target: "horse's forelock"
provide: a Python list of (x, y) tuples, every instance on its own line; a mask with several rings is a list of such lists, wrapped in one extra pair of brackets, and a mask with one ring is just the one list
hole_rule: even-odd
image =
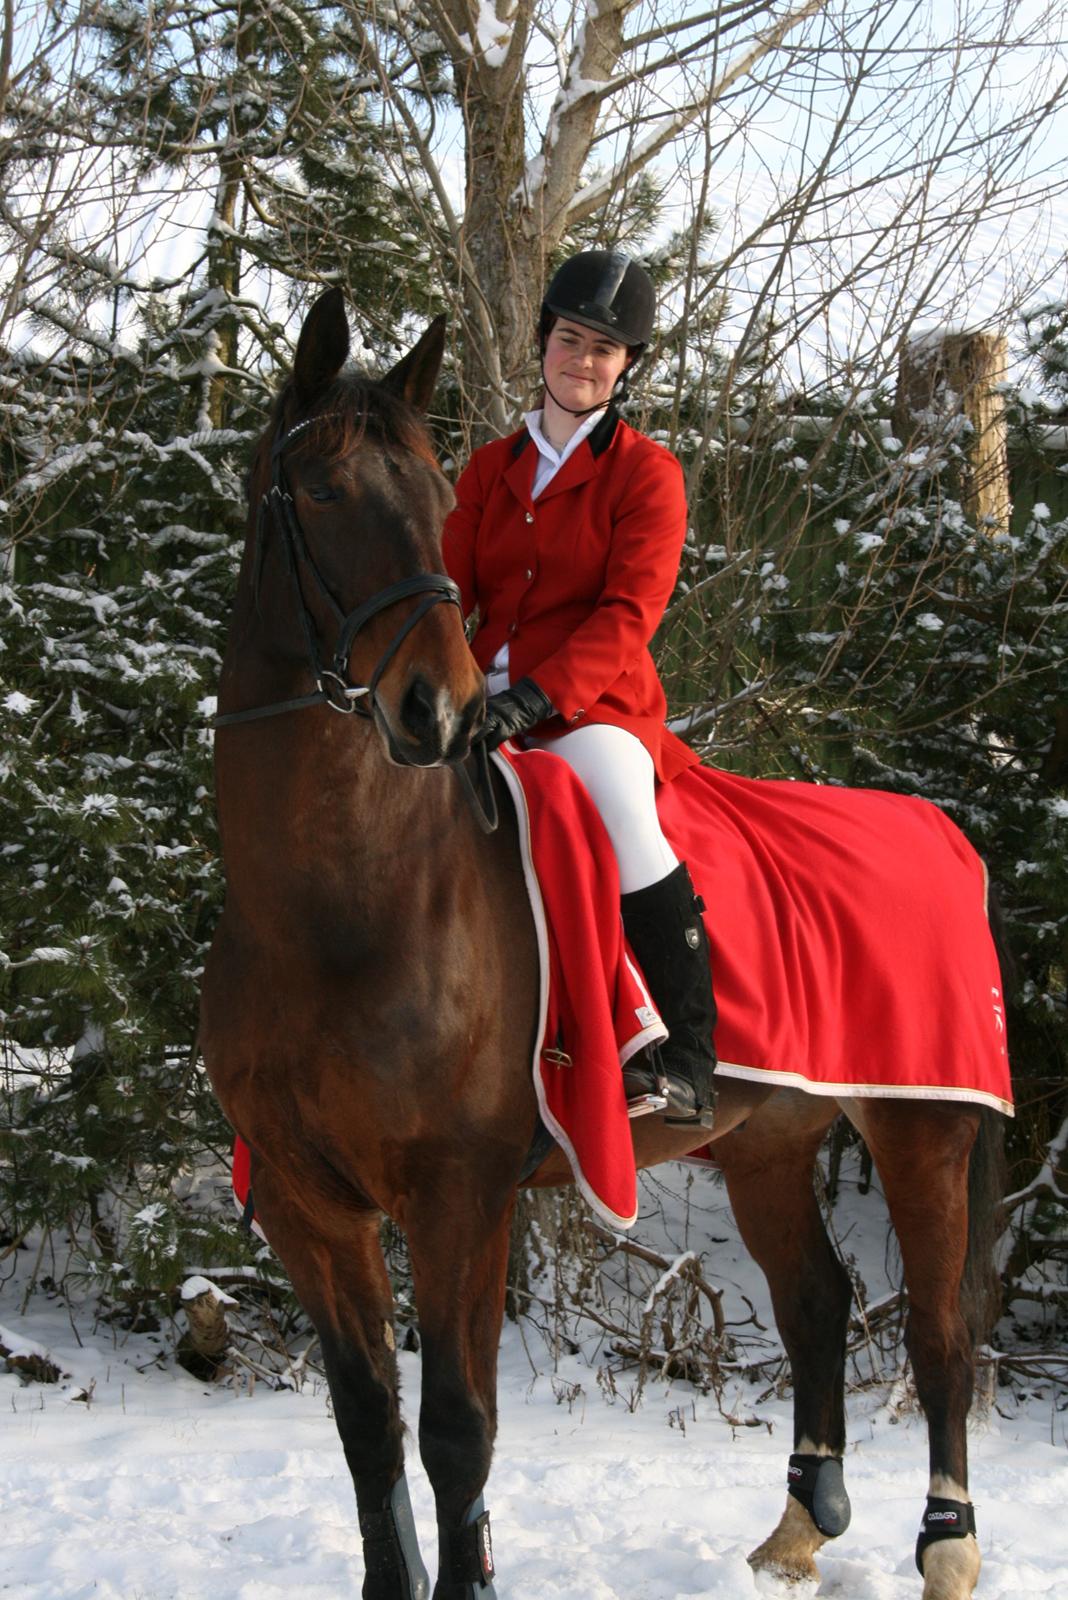
[(384, 445), (403, 449), (435, 467), (438, 463), (426, 428), (418, 413), (402, 399), (380, 383), (359, 374), (347, 374), (330, 385), (320, 397), (311, 416), (298, 417), (293, 410), (291, 384), (283, 390), (273, 413), (270, 427), (261, 443), (258, 458), (273, 442), (280, 424), (288, 428), (306, 420), (313, 422), (292, 445), (293, 457), (310, 452), (329, 461), (339, 460), (358, 447), (368, 435)]

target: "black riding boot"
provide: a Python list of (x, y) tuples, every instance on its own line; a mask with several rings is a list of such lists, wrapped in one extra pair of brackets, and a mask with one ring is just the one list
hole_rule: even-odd
[(631, 1059), (624, 1068), (624, 1086), (628, 1101), (650, 1093), (667, 1093), (666, 1121), (672, 1122), (702, 1121), (710, 1127), (716, 1094), (711, 1077), (717, 1061), (712, 1037), (717, 1015), (711, 982), (709, 944), (700, 913), (704, 909), (683, 862), (661, 881), (621, 897), (624, 929), (648, 983), (654, 1001), (671, 1037)]

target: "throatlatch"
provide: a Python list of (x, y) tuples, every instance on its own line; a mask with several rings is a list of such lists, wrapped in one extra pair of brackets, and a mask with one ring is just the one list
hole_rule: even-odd
[(851, 1505), (845, 1488), (842, 1458), (793, 1453), (789, 1459), (787, 1478), (788, 1492), (807, 1510), (819, 1532), (829, 1538), (837, 1537), (848, 1528), (851, 1518)]
[(452, 1584), (467, 1585), (464, 1600), (496, 1600), (496, 1592), (492, 1582), (495, 1572), (493, 1557), (489, 1515), (480, 1496), (469, 1509), (463, 1525), (459, 1530), (447, 1528), (439, 1523), (439, 1585), (444, 1578)]
[(378, 1579), (392, 1592), (399, 1592), (405, 1600), (429, 1600), (431, 1589), (430, 1581), (419, 1551), (406, 1475), (402, 1474), (394, 1485), (388, 1500), (380, 1511), (368, 1511), (358, 1508), (358, 1518), (362, 1539), (366, 1574), (372, 1585)]
[(950, 1538), (960, 1538), (976, 1534), (976, 1524), (973, 1504), (929, 1495), (916, 1544), (916, 1564), (920, 1574), (924, 1575), (922, 1560), (924, 1553), (931, 1544)]

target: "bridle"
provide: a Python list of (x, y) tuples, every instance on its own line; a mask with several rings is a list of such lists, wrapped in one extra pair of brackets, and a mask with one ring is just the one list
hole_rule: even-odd
[[(447, 575), (434, 573), (420, 574), (386, 586), (347, 614), (320, 571), (307, 545), (284, 468), (283, 454), (300, 436), (330, 413), (303, 420), (287, 431), (280, 425), (271, 449), (271, 482), (258, 507), (253, 583), (258, 592), (267, 528), (272, 523), (279, 533), (288, 571), (294, 586), (308, 660), (316, 686), (314, 693), (294, 699), (216, 716), (213, 724), (219, 728), (321, 703), (342, 714), (373, 718), (377, 685), (408, 634), (436, 603), (449, 603), (463, 609), (459, 588)], [(349, 675), (349, 657), (361, 628), (382, 611), (418, 593), (425, 596), (392, 637), (366, 684), (352, 685)], [(306, 569), (336, 620), (338, 631), (330, 666), (323, 666), (316, 627), (308, 606), (300, 569)]]
[[(388, 585), (346, 613), (309, 551), (284, 468), (283, 454), (300, 436), (331, 413), (322, 413), (285, 429), (281, 421), (271, 448), (271, 484), (262, 496), (257, 513), (253, 582), (257, 595), (268, 527), (272, 524), (279, 533), (287, 567), (294, 586), (307, 656), (316, 688), (311, 694), (215, 716), (212, 725), (218, 728), (249, 722), (321, 704), (339, 713), (373, 720), (377, 686), (406, 637), (433, 607), (446, 602), (463, 611), (459, 586), (444, 573), (423, 573)], [(383, 611), (416, 594), (424, 597), (394, 633), (365, 684), (351, 683), (348, 663), (358, 634), (370, 620)], [(497, 827), (497, 810), (489, 777), (487, 752), (482, 744), (474, 746), (479, 765), (476, 775), (477, 789), (459, 762), (448, 763), (457, 774), (484, 831), (491, 832)], [(323, 664), (316, 627), (309, 608), (300, 569), (306, 569), (333, 614), (338, 631), (329, 667)]]

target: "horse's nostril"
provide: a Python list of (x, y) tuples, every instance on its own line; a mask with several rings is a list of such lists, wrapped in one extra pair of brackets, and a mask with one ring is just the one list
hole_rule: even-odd
[(418, 739), (423, 739), (437, 726), (438, 720), (437, 696), (420, 676), (412, 682), (405, 695), (401, 708), (401, 721), (406, 731)]

